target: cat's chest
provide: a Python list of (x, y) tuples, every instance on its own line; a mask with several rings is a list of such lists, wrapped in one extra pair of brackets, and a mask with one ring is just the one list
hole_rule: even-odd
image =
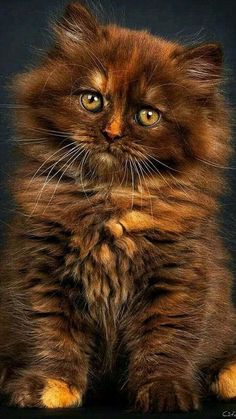
[(145, 269), (145, 260), (151, 247), (143, 237), (143, 232), (149, 228), (153, 228), (155, 222), (152, 217), (146, 215), (139, 211), (128, 211), (120, 216), (105, 217), (100, 220), (96, 211), (93, 217), (84, 218), (79, 224), (78, 232), (72, 236), (71, 242), (72, 254), (69, 261), (73, 261), (73, 273), (83, 286), (83, 293), (89, 306), (97, 305), (120, 307), (132, 296), (138, 283), (139, 278)]
[(76, 265), (76, 275), (78, 280), (82, 282), (85, 298), (90, 306), (96, 304), (108, 306), (111, 304), (114, 306), (119, 306), (126, 302), (133, 290), (133, 283), (132, 266), (138, 250), (135, 241), (135, 237), (128, 234), (118, 220), (111, 219), (104, 222), (84, 225), (79, 235), (74, 236), (73, 241), (74, 248), (77, 249), (77, 253), (78, 257)]

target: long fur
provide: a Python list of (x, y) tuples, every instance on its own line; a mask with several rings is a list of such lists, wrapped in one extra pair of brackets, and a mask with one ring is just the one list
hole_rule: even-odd
[[(217, 43), (187, 47), (155, 37), (147, 32), (129, 30), (114, 26), (101, 26), (83, 4), (76, 3), (68, 6), (63, 18), (55, 27), (56, 41), (39, 66), (14, 79), (14, 93), (17, 104), (16, 127), (19, 137), (17, 147), (21, 160), (11, 188), (17, 207), (1, 264), (0, 311), (0, 367), (2, 392), (8, 395), (10, 403), (20, 406), (60, 407), (81, 403), (87, 394), (99, 388), (99, 382), (106, 373), (110, 373), (135, 407), (142, 410), (189, 410), (199, 408), (200, 398), (212, 389), (212, 384), (222, 368), (235, 363), (235, 311), (231, 298), (231, 275), (227, 267), (228, 257), (218, 233), (219, 198), (225, 191), (223, 169), (230, 155), (228, 110), (220, 91), (222, 80), (222, 51)], [(102, 112), (94, 114), (84, 111), (78, 98), (82, 90), (98, 90), (108, 103)], [(138, 125), (134, 119), (135, 111), (147, 105), (156, 108), (161, 112), (161, 120), (156, 127), (148, 128)], [(122, 138), (108, 143), (103, 130), (115, 120), (121, 126)]]

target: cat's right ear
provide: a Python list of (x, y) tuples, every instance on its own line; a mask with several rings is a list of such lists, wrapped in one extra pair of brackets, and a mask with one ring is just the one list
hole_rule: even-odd
[(95, 17), (85, 5), (81, 2), (73, 2), (68, 4), (61, 19), (57, 23), (55, 26), (55, 32), (59, 38), (59, 42), (64, 44), (79, 43), (77, 44), (85, 43), (89, 43), (95, 40), (99, 32), (99, 25)]

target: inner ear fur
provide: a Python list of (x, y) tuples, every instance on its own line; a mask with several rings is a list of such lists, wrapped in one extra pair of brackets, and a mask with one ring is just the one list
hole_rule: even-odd
[(216, 87), (222, 80), (223, 54), (222, 49), (220, 44), (216, 43), (206, 43), (195, 46), (184, 48), (180, 53), (177, 58), (178, 62), (178, 66), (182, 69), (187, 80), (188, 79), (197, 82), (201, 85), (206, 87), (212, 88)]

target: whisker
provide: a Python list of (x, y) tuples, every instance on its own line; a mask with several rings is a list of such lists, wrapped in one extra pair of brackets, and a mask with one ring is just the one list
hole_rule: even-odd
[[(189, 200), (190, 196), (186, 190), (186, 189), (190, 189), (190, 193), (192, 190), (192, 189), (188, 183), (186, 183), (186, 178), (185, 176), (185, 181), (184, 183), (182, 182), (177, 178), (170, 172), (168, 172), (168, 175), (172, 178), (176, 185), (178, 185), (184, 193)], [(144, 159), (145, 159), (145, 155), (143, 155), (140, 151), (140, 154), (142, 154)], [(177, 171), (176, 172), (181, 173), (183, 172), (179, 171), (175, 170)], [(195, 187), (197, 187), (196, 184)]]
[(131, 206), (131, 210), (133, 209), (134, 201), (134, 175), (133, 171), (132, 162), (130, 158), (129, 159), (129, 163), (131, 174), (132, 190), (132, 197)]
[[(50, 178), (50, 175), (53, 170), (54, 167), (63, 159), (70, 156), (73, 153), (77, 150), (77, 146), (76, 146), (71, 150), (70, 150), (55, 163), (51, 168), (40, 191), (39, 192), (36, 199), (36, 203), (34, 208), (30, 216), (32, 216), (42, 196), (44, 190), (48, 183), (59, 173), (61, 169), (57, 172)], [(62, 168), (67, 164), (66, 162), (65, 164)]]
[(146, 187), (149, 195), (150, 209), (151, 216), (154, 217), (153, 212), (152, 200), (150, 190), (147, 184), (145, 177), (146, 172), (145, 171), (142, 167), (142, 166), (138, 160), (137, 159), (137, 163), (138, 165), (142, 176)]
[(87, 176), (90, 175), (88, 181), (88, 182), (92, 182), (95, 178), (95, 176), (96, 170), (99, 164), (98, 162), (93, 169), (94, 170), (90, 169), (89, 171), (87, 175)]
[(83, 179), (83, 168), (88, 157), (91, 153), (91, 151), (89, 150), (87, 150), (81, 162), (79, 167), (80, 175), (80, 179), (83, 191), (87, 200), (90, 201), (89, 197), (88, 196), (86, 191), (85, 190)]
[(36, 145), (45, 144), (49, 141), (48, 140), (47, 138), (31, 139), (13, 139), (15, 138), (11, 139), (16, 146), (18, 145), (22, 146), (29, 145), (33, 145), (38, 144)]
[[(66, 163), (66, 164), (62, 166), (61, 170), (66, 166), (67, 166), (63, 172), (61, 174), (55, 187), (52, 195), (47, 205), (44, 210), (43, 214), (44, 214), (46, 210), (51, 203), (55, 195), (58, 188), (60, 182), (63, 177), (68, 169), (71, 167), (76, 160), (81, 154), (82, 152), (81, 150), (77, 150), (77, 154), (75, 150), (75, 152)], [(59, 172), (58, 170), (57, 174)], [(68, 165), (69, 163), (69, 167)]]
[(153, 170), (153, 173), (157, 173), (164, 181), (169, 187), (173, 189), (172, 187), (167, 180), (162, 174), (151, 161), (147, 159), (145, 155), (143, 153), (139, 152), (141, 156), (143, 156), (142, 164), (144, 165), (150, 174), (151, 177), (152, 173)]
[(173, 189), (172, 185), (171, 185), (158, 169), (156, 168), (154, 164), (151, 163), (153, 162), (147, 161), (142, 163), (149, 169), (150, 174), (152, 174), (152, 173), (151, 169), (152, 170), (160, 176), (167, 185), (169, 187), (172, 189)]
[(50, 135), (57, 136), (67, 137), (71, 137), (73, 134), (72, 132), (56, 130), (41, 128), (32, 128), (29, 130), (37, 132), (42, 132)]
[[(29, 183), (28, 186), (27, 191), (33, 181), (36, 177), (37, 175), (40, 171), (45, 165), (45, 164), (55, 156), (66, 148), (71, 147), (71, 144), (67, 144), (55, 152), (46, 159), (40, 166), (34, 174)], [(49, 166), (49, 168), (48, 168), (41, 173), (40, 175), (44, 174), (47, 170), (48, 170), (53, 166)]]
[(127, 165), (128, 161), (126, 157), (125, 164), (125, 168), (123, 177), (120, 183), (120, 186), (122, 186), (124, 181), (126, 180), (126, 185), (124, 186), (127, 186)]
[(131, 159), (133, 160), (134, 168), (138, 176), (140, 185), (141, 193), (141, 210), (143, 207), (143, 189), (142, 182), (138, 167), (137, 162), (138, 162), (136, 158), (134, 157), (135, 160)]
[(230, 166), (225, 166), (217, 164), (218, 163), (211, 162), (207, 160), (202, 159), (195, 157), (195, 159), (204, 163), (210, 166), (221, 169), (234, 170), (236, 169), (236, 167)]
[(146, 152), (146, 151), (145, 149), (145, 154), (150, 158), (155, 161), (159, 164), (163, 166), (164, 167), (176, 172), (180, 172), (180, 171), (168, 165), (155, 157), (150, 154)]

